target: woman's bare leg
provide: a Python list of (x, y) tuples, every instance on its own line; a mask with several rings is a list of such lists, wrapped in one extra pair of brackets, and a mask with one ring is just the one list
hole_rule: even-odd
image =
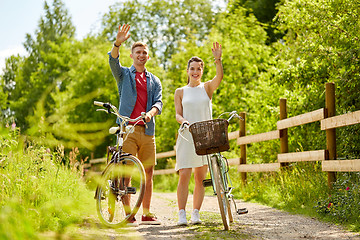
[(202, 182), (206, 177), (208, 167), (209, 166), (205, 165), (204, 166), (196, 168), (195, 169), (194, 173), (195, 183), (193, 198), (193, 209), (197, 209), (200, 210), (204, 197), (205, 193), (205, 189), (202, 183)]
[(179, 210), (184, 209), (184, 211), (186, 206), (188, 195), (189, 189), (188, 187), (192, 172), (192, 169), (190, 168), (186, 168), (184, 169), (180, 169), (179, 172), (179, 180), (177, 189), (177, 193), (178, 205)]

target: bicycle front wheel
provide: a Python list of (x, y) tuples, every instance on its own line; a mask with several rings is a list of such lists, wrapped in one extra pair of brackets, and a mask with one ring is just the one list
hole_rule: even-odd
[(139, 159), (133, 156), (121, 157), (117, 163), (111, 162), (104, 171), (97, 189), (96, 200), (96, 204), (98, 215), (102, 223), (110, 227), (120, 227), (124, 225), (135, 216), (141, 205), (145, 190), (145, 172), (142, 164)]
[(229, 202), (226, 191), (224, 185), (223, 179), (223, 174), (220, 169), (218, 161), (219, 156), (215, 155), (214, 154), (211, 158), (211, 162), (213, 173), (213, 178), (215, 186), (216, 193), (219, 205), (220, 212), (225, 230), (229, 230), (230, 223), (229, 214)]

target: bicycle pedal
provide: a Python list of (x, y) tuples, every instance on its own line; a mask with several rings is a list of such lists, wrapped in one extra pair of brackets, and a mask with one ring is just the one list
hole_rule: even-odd
[(136, 188), (134, 187), (127, 187), (126, 190), (127, 188), (127, 193), (130, 194), (136, 194)]
[(212, 186), (212, 179), (204, 179), (202, 182), (203, 186), (206, 187)]
[(239, 215), (248, 213), (248, 210), (245, 208), (240, 208), (242, 209), (237, 209), (237, 214)]

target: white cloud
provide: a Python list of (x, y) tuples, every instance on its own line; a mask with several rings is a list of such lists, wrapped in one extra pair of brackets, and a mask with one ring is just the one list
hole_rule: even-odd
[(9, 48), (2, 50), (0, 50), (0, 74), (2, 74), (3, 70), (5, 67), (5, 59), (13, 55), (17, 55), (18, 54), (22, 55), (22, 56), (26, 54), (26, 52), (25, 48), (21, 45), (16, 45), (18, 46), (10, 46)]

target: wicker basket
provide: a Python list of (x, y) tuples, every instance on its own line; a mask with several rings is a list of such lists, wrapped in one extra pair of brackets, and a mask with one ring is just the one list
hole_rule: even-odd
[(206, 121), (196, 122), (190, 125), (189, 129), (192, 135), (195, 147), (195, 150), (198, 155), (204, 155), (219, 152), (225, 151), (229, 150), (228, 131), (228, 121), (224, 119), (215, 119)]

